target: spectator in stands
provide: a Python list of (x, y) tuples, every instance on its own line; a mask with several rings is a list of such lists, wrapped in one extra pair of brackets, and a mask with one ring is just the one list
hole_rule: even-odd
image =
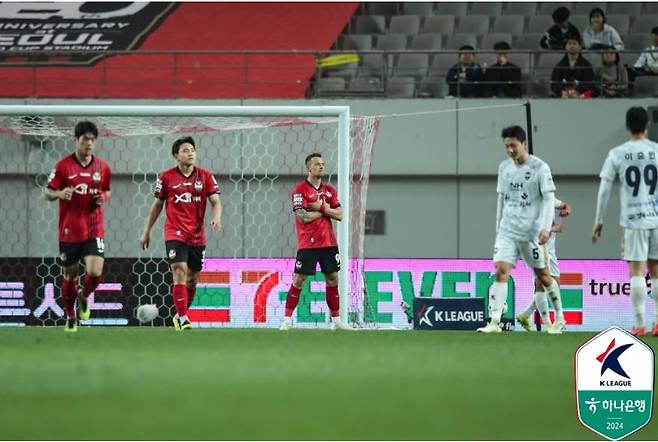
[(556, 97), (569, 98), (585, 98), (597, 95), (594, 71), (591, 63), (584, 58), (581, 54), (582, 46), (580, 35), (567, 35), (566, 50), (566, 54), (558, 64), (553, 68), (551, 79), (551, 85), (552, 95)]
[(483, 96), (488, 97), (513, 98), (521, 97), (522, 93), (521, 88), (521, 69), (516, 65), (508, 61), (508, 52), (512, 47), (506, 42), (498, 42), (493, 45), (496, 52), (497, 63), (486, 69), (485, 76), (484, 91)]
[(449, 86), (449, 95), (470, 98), (481, 97), (481, 83), (484, 78), (483, 72), (479, 64), (475, 63), (475, 57), (474, 48), (469, 45), (465, 45), (459, 48), (459, 62), (451, 67), (446, 76), (446, 80)]
[(641, 54), (634, 66), (638, 74), (643, 75), (658, 75), (658, 26), (653, 28), (651, 32), (653, 41), (653, 45), (646, 48)]
[(576, 35), (580, 38), (580, 33), (576, 27), (571, 24), (568, 20), (570, 13), (566, 7), (558, 7), (552, 14), (554, 25), (545, 33), (540, 42), (542, 48), (554, 50), (564, 50), (566, 45), (566, 39), (568, 35)]
[(612, 46), (598, 46), (596, 45), (592, 48), (603, 50), (602, 55), (602, 65), (596, 69), (596, 76), (600, 83), (600, 93), (603, 98), (613, 98), (624, 97), (628, 95), (628, 90), (629, 84), (628, 73), (625, 67), (619, 65), (620, 61), (620, 57), (616, 48)]
[(583, 47), (586, 49), (590, 49), (593, 45), (598, 44), (609, 46), (612, 46), (618, 50), (624, 50), (624, 44), (619, 34), (616, 29), (606, 23), (606, 17), (604, 11), (598, 7), (591, 10), (589, 15), (590, 25), (582, 34), (583, 42)]

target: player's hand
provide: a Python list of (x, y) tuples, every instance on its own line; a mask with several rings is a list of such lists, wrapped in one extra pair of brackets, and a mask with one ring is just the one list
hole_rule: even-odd
[(565, 217), (569, 216), (572, 212), (572, 208), (571, 207), (568, 203), (564, 202), (563, 203), (559, 208), (559, 216), (561, 217)]
[(210, 223), (211, 227), (214, 232), (218, 232), (220, 231), (222, 227), (221, 222), (219, 219), (215, 220), (216, 219), (212, 219)]
[(65, 188), (59, 192), (59, 198), (63, 200), (71, 200), (73, 195), (74, 189), (73, 187), (67, 187)]
[(597, 224), (593, 227), (592, 234), (592, 243), (596, 245), (597, 240), (601, 237), (603, 224)]
[(322, 199), (318, 199), (318, 200), (311, 202), (308, 206), (307, 211), (319, 211), (321, 206), (325, 203), (324, 202)]
[(539, 232), (538, 239), (539, 245), (543, 245), (547, 243), (548, 241), (550, 236), (550, 232), (547, 230), (544, 229)]
[(150, 233), (148, 232), (143, 232), (140, 236), (139, 241), (140, 245), (142, 248), (142, 250), (146, 250), (148, 248), (150, 241)]
[(102, 192), (100, 193), (94, 197), (94, 203), (99, 206), (105, 203), (107, 200), (106, 196), (104, 192)]

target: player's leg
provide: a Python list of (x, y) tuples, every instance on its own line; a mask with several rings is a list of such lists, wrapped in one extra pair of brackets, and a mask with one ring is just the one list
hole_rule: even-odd
[(319, 262), (321, 270), (325, 277), (325, 287), (326, 301), (329, 308), (334, 328), (334, 329), (349, 330), (353, 329), (349, 325), (343, 322), (340, 317), (340, 301), (338, 288), (340, 265), (340, 257), (338, 247), (325, 248), (319, 249)]
[(79, 316), (81, 320), (88, 320), (90, 317), (90, 310), (88, 302), (88, 298), (91, 293), (95, 291), (98, 286), (102, 281), (104, 262), (104, 242), (103, 238), (97, 238), (86, 243), (83, 249), (82, 256), (85, 263), (86, 272), (83, 278), (83, 289), (78, 289), (78, 298)]
[(533, 268), (536, 279), (539, 283), (535, 288), (534, 299), (538, 311), (546, 327), (546, 331), (550, 331), (553, 325), (550, 318), (549, 313), (547, 286), (551, 286), (554, 281), (553, 281), (547, 268)]
[(173, 279), (172, 296), (176, 312), (174, 319), (174, 327), (178, 330), (183, 330), (191, 328), (191, 324), (187, 315), (187, 292), (186, 281), (187, 281), (189, 249), (187, 244), (177, 241), (166, 241), (166, 246), (168, 258)]
[(288, 291), (285, 306), (284, 318), (280, 330), (289, 330), (292, 326), (292, 316), (299, 301), (300, 295), (305, 282), (308, 276), (315, 275), (317, 263), (317, 254), (315, 249), (298, 249), (296, 258), (293, 281)]
[(491, 315), (491, 320), (485, 327), (481, 327), (476, 331), (484, 333), (498, 333), (502, 331), (500, 327), (500, 322), (504, 306), (507, 298), (509, 274), (516, 263), (518, 255), (515, 241), (499, 234), (496, 238), (493, 258), (495, 266), (495, 281), (490, 288), (489, 297), (489, 308)]
[(554, 249), (548, 248), (548, 267), (549, 273), (555, 282), (555, 286), (559, 290), (548, 290), (548, 297), (552, 304), (555, 311), (556, 322), (560, 322), (565, 325), (566, 325), (561, 299), (561, 293), (559, 289), (560, 279), (559, 263)]
[(77, 331), (77, 320), (75, 310), (75, 301), (77, 294), (77, 281), (79, 274), (79, 263), (81, 252), (81, 245), (70, 243), (60, 243), (60, 263), (62, 266), (63, 279), (61, 287), (61, 291), (66, 317), (65, 331), (72, 332)]
[(634, 316), (634, 325), (629, 332), (639, 337), (647, 333), (645, 321), (645, 301), (647, 289), (646, 284), (645, 274), (649, 248), (649, 231), (645, 230), (638, 230), (624, 229), (623, 247), (623, 259), (627, 261), (629, 269), (631, 292), (631, 299)]
[(205, 258), (205, 246), (195, 246), (190, 248), (190, 252), (188, 258), (188, 269), (187, 273), (186, 286), (188, 298), (187, 305), (189, 309), (193, 303), (195, 297), (197, 284), (199, 275), (202, 269)]
[(658, 336), (658, 229), (654, 229), (650, 231), (649, 237), (648, 266), (651, 278), (651, 285), (652, 287), (651, 294), (654, 304), (654, 310), (655, 318), (652, 330), (652, 336)]
[[(536, 308), (536, 304), (533, 295), (533, 298), (528, 305), (525, 310), (517, 315), (516, 319), (526, 331), (530, 332), (531, 330), (530, 318), (531, 318)], [(543, 287), (540, 282), (536, 277), (534, 281), (535, 290), (535, 294), (540, 291), (543, 291)]]

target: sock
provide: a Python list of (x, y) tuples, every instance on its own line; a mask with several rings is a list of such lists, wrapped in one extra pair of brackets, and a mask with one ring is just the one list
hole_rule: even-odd
[(644, 316), (645, 314), (646, 281), (644, 277), (635, 276), (630, 278), (631, 290), (631, 297), (633, 310), (635, 318), (635, 325), (638, 329), (645, 326)]
[(340, 316), (339, 312), (340, 304), (339, 295), (337, 286), (330, 286), (326, 285), (326, 301), (328, 306), (330, 310), (331, 317), (335, 318)]
[(655, 314), (656, 318), (655, 320), (655, 324), (658, 324), (658, 279), (653, 279), (651, 280), (652, 286), (652, 296), (654, 303)]
[(77, 294), (77, 285), (75, 280), (63, 280), (61, 287), (61, 293), (64, 305), (67, 318), (76, 318), (75, 307), (75, 301)]
[(174, 301), (175, 308), (182, 322), (183, 318), (187, 313), (187, 289), (185, 284), (174, 284), (172, 291), (172, 297)]
[(559, 285), (554, 278), (552, 284), (545, 289), (553, 305), (554, 311), (555, 309), (556, 320), (560, 320), (564, 322), (564, 313), (562, 308), (561, 295)]
[(499, 325), (502, 314), (503, 306), (506, 300), (507, 296), (508, 285), (507, 282), (502, 283), (500, 282), (494, 282), (490, 291), (489, 300), (491, 308), (491, 324)]
[(291, 317), (299, 301), (300, 294), (302, 290), (298, 288), (291, 284), (286, 300), (285, 309), (285, 317)]
[(189, 321), (189, 317), (188, 319), (187, 315), (184, 315), (179, 317), (179, 320), (181, 324), (185, 322), (185, 321)]
[(192, 287), (186, 286), (186, 287), (188, 298), (188, 304), (187, 302), (188, 309), (190, 308), (193, 303), (195, 297), (196, 291), (196, 284), (195, 286), (191, 288)]
[(83, 296), (86, 300), (90, 294), (90, 293), (94, 292), (102, 280), (102, 275), (98, 276), (93, 276), (86, 274), (83, 279), (84, 288), (83, 289)]
[(523, 313), (528, 319), (532, 319), (532, 315), (536, 307), (535, 303), (534, 298), (533, 299)]
[(546, 325), (550, 325), (551, 323), (549, 313), (548, 300), (547, 296), (546, 291), (540, 291), (542, 292), (535, 291), (534, 296), (534, 302), (536, 305), (537, 309)]

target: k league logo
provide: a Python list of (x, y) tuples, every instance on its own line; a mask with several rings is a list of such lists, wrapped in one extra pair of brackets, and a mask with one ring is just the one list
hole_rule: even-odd
[(583, 425), (602, 436), (611, 440), (618, 440), (624, 438), (645, 426), (651, 420), (654, 382), (654, 355), (652, 349), (631, 334), (617, 327), (611, 327), (585, 343), (577, 350), (575, 358), (575, 377), (578, 414), (579, 419)]

